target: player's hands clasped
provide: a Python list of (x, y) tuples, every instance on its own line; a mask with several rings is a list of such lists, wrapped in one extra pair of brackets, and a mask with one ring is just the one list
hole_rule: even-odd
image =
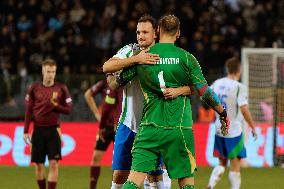
[(227, 113), (225, 109), (224, 110), (222, 113), (219, 113), (219, 117), (221, 125), (221, 131), (223, 136), (225, 136), (229, 133), (228, 132), (230, 126), (230, 122), (227, 116)]
[(163, 94), (166, 100), (167, 99), (173, 99), (180, 95), (178, 88), (164, 88)]
[(147, 51), (146, 50), (142, 50), (139, 54), (135, 55), (135, 59), (136, 58), (138, 63), (141, 64), (156, 64), (156, 61), (157, 63), (160, 59), (158, 54), (147, 53)]

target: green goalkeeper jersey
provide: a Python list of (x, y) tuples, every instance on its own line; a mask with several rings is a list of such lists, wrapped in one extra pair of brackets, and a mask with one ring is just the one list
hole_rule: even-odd
[(167, 128), (180, 127), (185, 127), (190, 128), (192, 125), (192, 114), (190, 100), (187, 96), (179, 96), (174, 99), (165, 99), (163, 95), (163, 91), (165, 87), (177, 88), (179, 87), (191, 85), (195, 86), (201, 86), (206, 84), (206, 81), (202, 73), (198, 62), (193, 55), (182, 49), (177, 47), (172, 43), (158, 43), (151, 47), (148, 53), (159, 54), (161, 60), (154, 65), (137, 65), (124, 70), (120, 76), (121, 81), (126, 82), (131, 80), (134, 76), (138, 75), (141, 86), (144, 96), (144, 102), (141, 126), (146, 125), (150, 125)]

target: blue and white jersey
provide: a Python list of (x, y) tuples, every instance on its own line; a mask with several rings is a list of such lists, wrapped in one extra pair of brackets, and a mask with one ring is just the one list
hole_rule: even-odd
[[(230, 126), (228, 134), (228, 135), (224, 137), (230, 138), (235, 137), (240, 135), (245, 122), (244, 118), (240, 110), (240, 107), (248, 104), (246, 87), (238, 81), (230, 79), (226, 77), (219, 79), (214, 82), (211, 87), (218, 96), (220, 98), (222, 105), (226, 108), (229, 120), (230, 120)], [(216, 127), (216, 133), (218, 136), (222, 136), (220, 127), (221, 127), (218, 114), (216, 114), (216, 119), (215, 123)]]
[[(143, 107), (143, 99), (144, 99), (143, 95), (138, 78), (136, 77), (126, 85), (123, 90), (123, 95), (122, 110), (119, 122), (130, 128), (133, 132), (137, 133), (139, 125), (141, 120)], [(123, 59), (128, 58), (132, 56), (139, 51), (140, 51), (138, 44), (130, 44), (125, 46), (118, 51), (116, 55), (112, 57), (117, 58)]]

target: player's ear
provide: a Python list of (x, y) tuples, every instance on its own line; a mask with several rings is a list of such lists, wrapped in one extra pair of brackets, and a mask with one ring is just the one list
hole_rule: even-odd
[(159, 36), (160, 34), (160, 27), (158, 26), (156, 30), (156, 36)]
[(154, 30), (154, 40), (156, 40), (157, 36), (156, 30)]
[(155, 31), (155, 41), (158, 42), (159, 40), (159, 27), (157, 27)]
[(44, 66), (42, 66), (42, 74), (44, 74)]
[(180, 30), (178, 30), (176, 34), (176, 38), (177, 40), (180, 36)]

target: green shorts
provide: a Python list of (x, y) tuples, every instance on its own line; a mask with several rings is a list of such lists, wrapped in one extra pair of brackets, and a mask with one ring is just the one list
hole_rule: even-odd
[(186, 129), (176, 128), (167, 129), (159, 127), (149, 126), (141, 126), (139, 131), (135, 138), (134, 145), (132, 151), (133, 160), (131, 169), (135, 171), (142, 172), (147, 172), (151, 171), (156, 170), (160, 159), (162, 157), (167, 169), (170, 178), (174, 179), (183, 178), (194, 177), (194, 172), (196, 169), (196, 165), (194, 145), (194, 139), (193, 132), (191, 128)]

